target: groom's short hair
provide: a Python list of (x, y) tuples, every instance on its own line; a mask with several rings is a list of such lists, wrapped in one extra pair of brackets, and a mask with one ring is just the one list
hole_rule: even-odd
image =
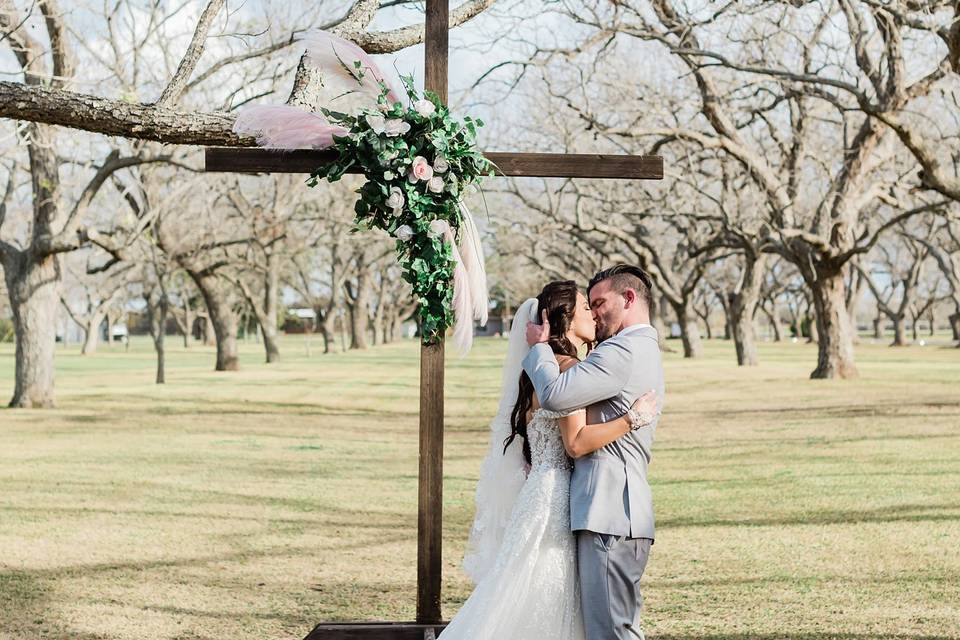
[(621, 294), (628, 289), (634, 289), (639, 297), (644, 301), (648, 309), (652, 308), (652, 281), (649, 275), (639, 267), (627, 264), (618, 264), (607, 269), (597, 272), (590, 281), (587, 290), (588, 299), (591, 290), (595, 285), (604, 280), (611, 280), (611, 287), (614, 292)]

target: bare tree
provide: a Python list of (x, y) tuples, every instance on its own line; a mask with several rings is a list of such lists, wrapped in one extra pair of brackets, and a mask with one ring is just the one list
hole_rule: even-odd
[(234, 211), (228, 218), (233, 228), (243, 228), (249, 242), (233, 251), (234, 267), (224, 271), (225, 276), (240, 290), (254, 315), (261, 330), (267, 363), (277, 362), (280, 356), (278, 340), (278, 320), (281, 284), (284, 270), (292, 266), (295, 253), (306, 251), (315, 235), (319, 232), (310, 207), (304, 207), (302, 201), (306, 196), (315, 195), (298, 188), (297, 179), (276, 176), (266, 180), (257, 180), (251, 189), (244, 189), (240, 180), (231, 183), (225, 190), (225, 198)]
[[(811, 377), (856, 377), (853, 351), (854, 331), (849, 316), (844, 278), (849, 260), (870, 250), (880, 236), (900, 221), (942, 207), (950, 196), (947, 188), (936, 188), (935, 197), (924, 197), (909, 188), (918, 163), (911, 156), (898, 155), (895, 140), (908, 144), (895, 125), (906, 121), (908, 112), (931, 113), (923, 101), (936, 94), (947, 72), (943, 42), (932, 60), (920, 53), (940, 32), (922, 28), (921, 4), (838, 0), (818, 4), (789, 2), (754, 3), (730, 1), (712, 10), (670, 0), (646, 2), (564, 4), (559, 11), (588, 33), (580, 44), (566, 49), (540, 48), (522, 68), (524, 74), (531, 65), (555, 71), (591, 54), (576, 71), (591, 80), (590, 91), (544, 79), (556, 101), (581, 120), (586, 130), (617, 145), (659, 150), (675, 163), (695, 157), (698, 165), (718, 156), (739, 166), (741, 175), (762, 198), (757, 211), (762, 224), (744, 235), (761, 240), (760, 251), (778, 254), (795, 265), (809, 289), (816, 312), (819, 362)], [(646, 56), (659, 54), (660, 71), (651, 81), (631, 75), (629, 65), (616, 62), (638, 54), (637, 40)], [(919, 188), (944, 186), (944, 164), (938, 165), (939, 179), (929, 178), (929, 159), (918, 162), (926, 170)], [(954, 5), (934, 2), (937, 21)], [(676, 79), (666, 91), (662, 83), (672, 72)], [(713, 169), (714, 181), (720, 182), (725, 172)], [(936, 139), (945, 141), (953, 134), (943, 130)], [(947, 113), (947, 102), (938, 104)]]
[[(923, 275), (929, 251), (922, 242), (910, 236), (904, 228), (899, 234), (891, 237), (889, 241), (878, 244), (876, 250), (877, 256), (870, 270), (858, 268), (876, 300), (878, 311), (887, 316), (894, 326), (894, 338), (891, 346), (907, 346), (906, 323), (908, 315), (914, 307), (917, 286)], [(877, 283), (877, 275), (885, 278), (886, 283), (882, 286)]]
[(83, 276), (76, 274), (72, 275), (72, 290), (82, 294), (78, 311), (76, 302), (71, 302), (66, 294), (61, 294), (61, 303), (71, 319), (84, 331), (84, 339), (81, 351), (81, 355), (90, 355), (96, 352), (99, 343), (100, 331), (110, 309), (115, 307), (122, 299), (131, 280), (136, 274), (132, 264), (105, 274), (101, 273)]
[(932, 239), (923, 241), (925, 246), (935, 261), (949, 288), (949, 299), (953, 302), (954, 310), (949, 317), (953, 338), (958, 343), (956, 347), (960, 348), (960, 220), (954, 219), (947, 219), (942, 222), (935, 232)]

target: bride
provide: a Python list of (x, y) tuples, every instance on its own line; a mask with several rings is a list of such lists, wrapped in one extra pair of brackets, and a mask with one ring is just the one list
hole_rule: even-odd
[[(439, 637), (443, 640), (476, 640), (509, 638), (513, 640), (582, 640), (584, 636), (576, 561), (576, 541), (570, 530), (569, 493), (571, 458), (586, 455), (628, 433), (632, 424), (628, 414), (603, 424), (587, 425), (583, 408), (566, 414), (541, 409), (531, 382), (521, 367), (528, 348), (524, 334), (528, 320), (535, 323), (545, 309), (551, 331), (549, 342), (562, 372), (577, 362), (578, 349), (595, 341), (595, 325), (587, 300), (571, 280), (548, 283), (536, 299), (528, 299), (517, 311), (512, 326), (503, 377), (499, 410), (491, 425), (490, 451), (483, 463), (477, 491), (477, 510), (463, 566), (477, 587)], [(657, 400), (651, 391), (636, 401), (631, 409), (652, 416)]]

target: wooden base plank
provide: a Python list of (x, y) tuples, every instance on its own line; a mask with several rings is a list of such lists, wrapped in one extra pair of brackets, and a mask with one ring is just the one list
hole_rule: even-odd
[[(659, 156), (642, 156), (595, 154), (562, 154), (489, 152), (484, 154), (496, 167), (496, 175), (520, 177), (554, 177), (658, 180), (663, 178), (663, 159)], [(205, 149), (205, 172), (277, 173), (312, 173), (317, 167), (332, 162), (337, 156), (335, 151), (301, 149), (284, 151), (253, 148), (210, 147)]]
[(351, 622), (347, 623), (319, 623), (303, 640), (434, 640), (446, 626), (446, 622), (431, 625), (419, 624), (412, 622)]

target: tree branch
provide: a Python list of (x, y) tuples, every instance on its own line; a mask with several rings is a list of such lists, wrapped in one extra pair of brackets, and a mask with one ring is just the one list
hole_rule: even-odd
[(213, 112), (184, 112), (148, 104), (132, 103), (52, 88), (0, 81), (0, 117), (64, 126), (109, 135), (174, 144), (216, 146), (251, 147), (256, 145), (255, 139), (234, 134), (232, 128), (235, 117), (227, 113)]
[(162, 93), (156, 104), (161, 107), (167, 107), (175, 105), (183, 93), (200, 57), (203, 52), (208, 33), (213, 21), (226, 0), (210, 0), (202, 14), (195, 29), (192, 39), (173, 77)]

